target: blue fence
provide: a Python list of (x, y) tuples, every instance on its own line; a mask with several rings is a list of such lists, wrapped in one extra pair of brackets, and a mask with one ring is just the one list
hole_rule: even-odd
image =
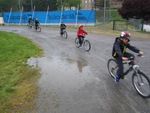
[(19, 12), (3, 12), (4, 22), (7, 23), (27, 23), (29, 18), (32, 17), (34, 18), (32, 19), (38, 18), (39, 22), (42, 23), (60, 23), (58, 22), (62, 21), (66, 23), (94, 23), (95, 21), (95, 11), (93, 10), (68, 10), (66, 11), (59, 11), (43, 12), (21, 12), (23, 13)]

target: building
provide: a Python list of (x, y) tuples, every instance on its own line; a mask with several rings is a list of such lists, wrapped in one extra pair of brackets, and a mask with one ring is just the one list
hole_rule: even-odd
[[(81, 9), (84, 9), (89, 10), (94, 9), (98, 10), (99, 9), (103, 9), (104, 5), (104, 3), (102, 1), (98, 0), (81, 0)], [(124, 0), (106, 0), (107, 4), (106, 2), (107, 7), (109, 7), (109, 4), (112, 8), (116, 8), (121, 7), (122, 1)]]
[(90, 10), (94, 8), (94, 0), (82, 0), (81, 3), (81, 9), (83, 9)]

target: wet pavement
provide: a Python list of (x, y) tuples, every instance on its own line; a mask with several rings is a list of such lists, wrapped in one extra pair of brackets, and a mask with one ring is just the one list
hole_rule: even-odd
[[(33, 29), (29, 29), (26, 27), (20, 27), (0, 26), (0, 30), (15, 32), (23, 35), (28, 37), (42, 47), (44, 51), (43, 57), (39, 58), (29, 58), (28, 63), (32, 66), (36, 66), (40, 67), (42, 75), (38, 81), (37, 81), (39, 88), (35, 101), (36, 105), (35, 105), (33, 110), (27, 113), (150, 113), (150, 99), (145, 99), (140, 96), (135, 90), (132, 84), (131, 79), (131, 73), (126, 76), (124, 80), (121, 80), (119, 84), (115, 83), (108, 73), (107, 66), (107, 62), (111, 55), (112, 44), (116, 36), (110, 35), (102, 35), (89, 33), (87, 38), (91, 43), (92, 47), (90, 51), (86, 52), (83, 48), (76, 48), (74, 42), (75, 37), (76, 39), (76, 33), (72, 31), (68, 31), (68, 39), (64, 39), (59, 36), (59, 29), (42, 28), (42, 32), (37, 32)], [(150, 55), (149, 51), (150, 47), (149, 45), (150, 39), (132, 39), (131, 43), (144, 51), (145, 57), (139, 61), (141, 67), (144, 72), (150, 77), (150, 63), (149, 59)]]

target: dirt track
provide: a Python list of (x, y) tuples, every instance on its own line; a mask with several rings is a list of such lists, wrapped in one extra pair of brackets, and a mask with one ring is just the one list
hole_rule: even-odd
[[(0, 30), (15, 32), (23, 35), (28, 37), (32, 40), (37, 43), (43, 48), (44, 52), (44, 56), (41, 58), (32, 58), (29, 60), (32, 65), (36, 65), (40, 67), (42, 75), (40, 79), (38, 80), (39, 90), (35, 99), (36, 105), (34, 110), (28, 112), (35, 113), (97, 113), (150, 113), (150, 99), (144, 99), (138, 95), (132, 85), (131, 78), (131, 73), (123, 80), (121, 80), (119, 84), (116, 84), (113, 79), (109, 75), (107, 69), (107, 62), (111, 55), (112, 44), (116, 36), (105, 35), (93, 34), (89, 34), (87, 37), (91, 43), (92, 47), (90, 52), (86, 52), (83, 48), (76, 48), (74, 42), (75, 36), (76, 38), (76, 33), (72, 31), (68, 31), (69, 39), (64, 39), (59, 36), (59, 29), (42, 28), (42, 32), (37, 32), (33, 29), (29, 29), (25, 27), (16, 27), (0, 26)], [(150, 54), (150, 43), (150, 39), (133, 39), (132, 44), (143, 50), (145, 54), (145, 58), (140, 60), (140, 65), (143, 71), (150, 77), (150, 60), (149, 62)]]

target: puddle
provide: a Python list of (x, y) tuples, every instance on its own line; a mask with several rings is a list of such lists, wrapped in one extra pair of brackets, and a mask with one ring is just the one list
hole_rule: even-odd
[(38, 81), (39, 90), (36, 99), (36, 113), (40, 113), (45, 112), (49, 113), (50, 112), (54, 112), (57, 108), (57, 113), (58, 111), (68, 107), (69, 110), (69, 103), (74, 100), (72, 100), (74, 93), (78, 92), (82, 89), (88, 84), (92, 82), (94, 78), (86, 60), (85, 60), (81, 58), (77, 60), (69, 59), (62, 59), (58, 57), (48, 58), (45, 57), (41, 58), (31, 58), (28, 60), (28, 64), (33, 67), (39, 66), (41, 69), (42, 76)]

